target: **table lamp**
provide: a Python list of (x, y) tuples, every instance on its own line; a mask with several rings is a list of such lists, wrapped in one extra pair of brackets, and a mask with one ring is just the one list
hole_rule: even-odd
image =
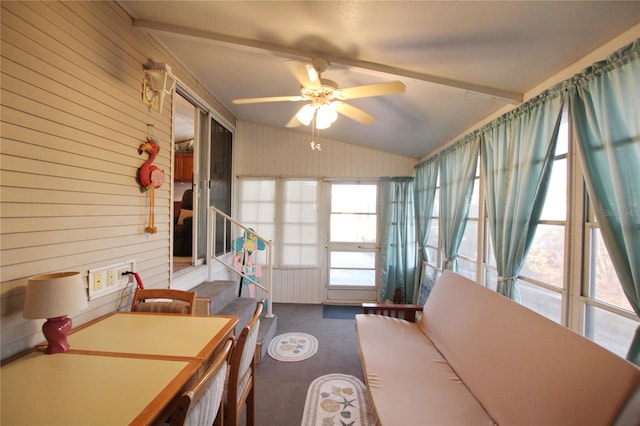
[(45, 353), (50, 354), (65, 352), (69, 347), (67, 337), (72, 327), (72, 319), (66, 316), (88, 307), (84, 282), (79, 272), (61, 272), (33, 277), (28, 280), (25, 298), (23, 317), (29, 319), (47, 318), (47, 321), (43, 324), (42, 331), (48, 343)]

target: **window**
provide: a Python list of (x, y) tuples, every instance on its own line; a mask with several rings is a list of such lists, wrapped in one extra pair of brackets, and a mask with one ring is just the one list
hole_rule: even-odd
[(318, 232), (318, 182), (314, 180), (289, 180), (269, 178), (262, 179), (241, 178), (239, 182), (238, 196), (239, 200), (239, 221), (245, 225), (254, 229), (256, 233), (274, 242), (273, 263), (279, 267), (294, 266), (315, 266), (319, 265)]
[(377, 185), (357, 185), (333, 184), (331, 192), (330, 241), (337, 242), (375, 243), (377, 231), (377, 211), (376, 207), (377, 199)]
[(588, 262), (586, 262), (589, 267), (589, 296), (594, 299), (617, 307), (631, 311), (632, 309), (624, 293), (619, 281), (603, 240), (598, 224), (594, 221), (588, 221), (587, 226), (590, 237), (589, 251), (590, 253)]
[[(556, 322), (563, 323), (566, 302), (564, 281), (567, 254), (565, 239), (567, 224), (567, 182), (568, 170), (567, 166), (569, 141), (568, 116), (565, 109), (561, 124), (552, 167), (551, 182), (549, 186), (540, 220), (539, 220), (534, 239), (528, 253), (518, 281), (522, 304)], [(497, 267), (488, 222), (485, 220), (484, 257), (484, 284), (489, 288), (497, 291)]]
[(440, 271), (441, 265), (441, 256), (442, 250), (439, 239), (439, 223), (440, 207), (439, 203), (440, 197), (440, 187), (439, 170), (436, 182), (436, 188), (434, 198), (434, 203), (430, 227), (430, 231), (426, 249), (427, 249), (428, 263)]
[(550, 182), (541, 217), (537, 227), (535, 236), (521, 272), (519, 281), (522, 304), (558, 323), (563, 323), (565, 299), (565, 273), (567, 254), (566, 244), (567, 213), (569, 132), (567, 108), (564, 109), (558, 137)]
[(586, 285), (584, 291), (584, 335), (599, 344), (622, 357), (626, 356), (631, 341), (638, 326), (637, 318), (623, 291), (601, 235), (599, 226), (593, 215), (590, 207), (587, 212), (587, 220), (585, 224), (584, 254), (585, 276)]
[(319, 256), (318, 245), (318, 182), (309, 180), (283, 181), (283, 202), (281, 250), (282, 264), (299, 266), (304, 265), (317, 265)]
[(478, 258), (479, 218), (480, 204), (480, 160), (478, 157), (478, 164), (476, 168), (476, 174), (473, 185), (473, 190), (467, 219), (464, 233), (460, 244), (457, 263), (458, 263), (458, 273), (467, 277), (473, 280), (477, 280)]

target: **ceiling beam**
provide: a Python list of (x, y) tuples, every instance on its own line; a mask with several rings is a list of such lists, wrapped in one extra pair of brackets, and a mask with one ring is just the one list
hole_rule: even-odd
[(334, 63), (376, 72), (398, 76), (459, 89), (470, 92), (481, 94), (510, 104), (517, 105), (523, 101), (523, 94), (509, 91), (427, 74), (383, 64), (331, 55), (323, 52), (313, 52), (279, 45), (259, 40), (241, 38), (208, 31), (144, 20), (135, 19), (133, 23), (134, 27), (152, 34), (163, 34), (194, 38), (250, 50), (274, 52), (299, 60), (308, 60), (312, 58), (322, 58)]

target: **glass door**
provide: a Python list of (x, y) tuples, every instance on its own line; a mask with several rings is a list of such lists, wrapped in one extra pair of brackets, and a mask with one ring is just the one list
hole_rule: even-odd
[[(209, 167), (209, 205), (213, 206), (231, 216), (232, 156), (233, 133), (213, 118), (210, 118), (210, 135), (211, 143)], [(227, 228), (225, 231), (222, 217), (217, 216), (215, 241), (216, 253), (212, 253), (216, 256), (224, 255), (224, 249), (231, 250), (231, 223), (227, 221)]]
[[(172, 252), (174, 274), (190, 270), (194, 266), (207, 264), (209, 206), (214, 206), (229, 214), (231, 213), (232, 154), (233, 132), (214, 118), (214, 112), (196, 100), (184, 89), (178, 87), (175, 95), (174, 122), (174, 157), (173, 180), (174, 227)], [(218, 247), (222, 247), (221, 240), (225, 234), (220, 225), (217, 229)], [(226, 247), (230, 247), (230, 234), (227, 228), (226, 237)]]
[(194, 194), (194, 181), (195, 167), (194, 158), (197, 146), (197, 137), (196, 124), (198, 119), (196, 106), (180, 94), (176, 93), (175, 98), (174, 121), (174, 164), (172, 186), (173, 184), (173, 205), (174, 215), (172, 247), (174, 273), (185, 270), (194, 264), (193, 250), (194, 226), (194, 207), (198, 198)]
[(379, 253), (377, 241), (377, 185), (373, 183), (331, 183), (330, 190), (329, 239), (327, 246), (328, 283), (325, 302), (344, 303), (374, 302), (377, 298), (377, 268)]

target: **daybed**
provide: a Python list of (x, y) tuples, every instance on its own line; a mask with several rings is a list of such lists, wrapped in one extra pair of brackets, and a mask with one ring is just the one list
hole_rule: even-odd
[(437, 281), (417, 323), (382, 315), (362, 314), (355, 316), (361, 360), (369, 395), (369, 404), (376, 424), (390, 426), (455, 425), (582, 425), (640, 424), (640, 369), (589, 340), (491, 290), (452, 272), (445, 271)]

